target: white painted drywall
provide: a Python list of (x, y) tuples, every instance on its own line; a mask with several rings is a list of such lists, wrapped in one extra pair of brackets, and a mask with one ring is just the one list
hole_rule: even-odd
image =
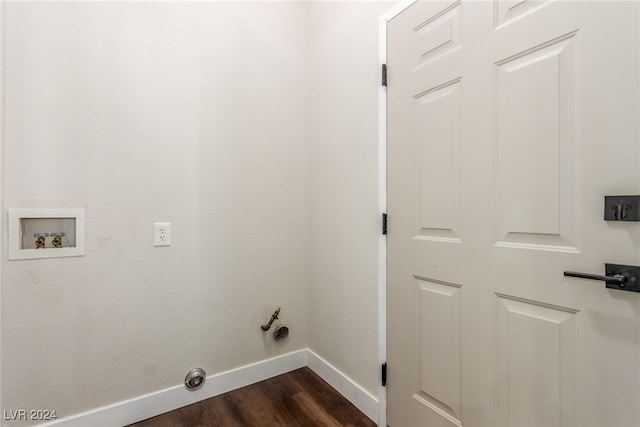
[(378, 47), (379, 17), (394, 5), (390, 2), (313, 2), (310, 12), (311, 42), (311, 74), (312, 90), (310, 146), (311, 201), (310, 216), (310, 245), (311, 277), (309, 315), (309, 347), (372, 394), (377, 395), (379, 376), (378, 341), (378, 237), (380, 233), (378, 211), (378, 99), (379, 78)]
[[(307, 347), (308, 255), (308, 111), (309, 95), (307, 5), (303, 3), (105, 2), (4, 2), (5, 127), (3, 175), (6, 207), (86, 208), (86, 256), (77, 258), (13, 261), (2, 260), (2, 409), (55, 409), (61, 417), (180, 384), (189, 369), (200, 366), (210, 374)], [(278, 345), (258, 328), (277, 306), (282, 306), (281, 321), (292, 327), (288, 340)], [(153, 248), (153, 225), (155, 221), (172, 222), (172, 247)]]
[[(2, 262), (2, 409), (56, 409), (60, 417), (178, 385), (191, 367), (200, 366), (212, 374), (308, 346), (318, 355), (375, 396), (378, 385), (377, 248), (379, 231), (377, 165), (378, 17), (393, 4), (380, 2), (262, 3), (141, 2), (123, 3), (4, 3), (6, 116), (4, 177), (6, 207), (84, 207), (87, 213), (85, 258)], [(258, 330), (278, 304), (282, 306), (281, 320), (292, 327), (288, 342), (279, 347)], [(154, 249), (152, 233), (154, 221), (172, 222), (172, 247)]]

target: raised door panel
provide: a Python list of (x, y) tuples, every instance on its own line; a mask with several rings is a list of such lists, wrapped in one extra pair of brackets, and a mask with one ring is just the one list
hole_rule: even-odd
[(495, 0), (495, 27), (498, 28), (513, 22), (533, 12), (551, 2), (553, 0)]
[(572, 33), (515, 55), (497, 63), (495, 69), (495, 113), (496, 239), (498, 246), (578, 252), (578, 180), (576, 172), (576, 153), (578, 121), (577, 106), (578, 81), (576, 73), (576, 34)]
[(415, 165), (416, 197), (417, 239), (459, 243), (459, 198), (460, 114), (460, 78), (415, 95), (416, 119), (417, 131)]
[(498, 425), (503, 427), (516, 426), (559, 426), (577, 426), (577, 415), (578, 366), (580, 358), (578, 352), (578, 310), (554, 306), (533, 301), (529, 301), (504, 295), (496, 295), (497, 340), (496, 356), (498, 395)]
[(461, 47), (460, 42), (461, 32), (460, 13), (459, 9), (460, 1), (456, 2), (418, 25), (414, 29), (415, 62), (416, 66), (423, 66)]
[(434, 281), (416, 276), (419, 299), (419, 319), (418, 338), (420, 353), (419, 358), (419, 377), (416, 377), (416, 393), (412, 396), (430, 411), (453, 423), (460, 423), (461, 409), (461, 324), (462, 320), (460, 292), (461, 286), (453, 284)]

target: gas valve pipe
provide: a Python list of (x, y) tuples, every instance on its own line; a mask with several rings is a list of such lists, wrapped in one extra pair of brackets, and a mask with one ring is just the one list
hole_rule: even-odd
[(275, 311), (271, 317), (271, 318), (267, 324), (266, 325), (262, 325), (261, 328), (264, 331), (268, 331), (275, 320), (278, 319), (278, 315), (281, 310), (279, 306)]

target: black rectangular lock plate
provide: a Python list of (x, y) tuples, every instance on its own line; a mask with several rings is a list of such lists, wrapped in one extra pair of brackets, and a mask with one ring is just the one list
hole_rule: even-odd
[(610, 276), (621, 275), (627, 278), (624, 284), (617, 285), (617, 284), (606, 281), (606, 288), (629, 291), (636, 292), (640, 292), (640, 266), (634, 266), (614, 264), (605, 264), (606, 276)]
[(640, 195), (630, 195), (628, 196), (605, 196), (604, 211), (604, 220), (611, 221), (640, 221)]

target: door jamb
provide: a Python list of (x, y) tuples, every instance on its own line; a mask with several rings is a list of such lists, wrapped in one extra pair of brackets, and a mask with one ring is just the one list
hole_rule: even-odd
[[(387, 212), (387, 95), (387, 88), (379, 84), (378, 140), (378, 203), (380, 226), (379, 230), (382, 230), (382, 214)], [(387, 355), (386, 348), (386, 307), (386, 277), (387, 249), (386, 242), (387, 236), (379, 233), (378, 256), (378, 340), (379, 346), (378, 351), (380, 366), (386, 362)], [(380, 17), (379, 24), (379, 64), (380, 82), (382, 82), (382, 66), (387, 60), (387, 23), (418, 0), (401, 0), (392, 8)], [(387, 426), (386, 408), (387, 404), (386, 388), (380, 384), (378, 393), (379, 409), (378, 425), (383, 427)]]
[[(5, 63), (4, 59), (5, 55), (4, 18), (5, 1), (0, 1), (0, 218), (5, 219), (0, 224), (0, 237), (4, 237), (4, 226), (1, 224), (6, 224), (5, 211), (4, 207), (5, 203), (4, 194), (5, 196), (3, 175), (4, 171), (3, 167), (4, 163), (5, 131), (4, 132), (5, 116)], [(0, 289), (4, 284), (2, 280), (2, 268), (4, 261), (3, 257), (4, 253), (3, 249), (4, 245), (0, 243)], [(2, 298), (0, 293), (0, 347), (1, 349), (2, 321)], [(2, 381), (2, 353), (0, 350), (0, 384)], [(2, 403), (2, 391), (0, 386), (0, 407)]]

